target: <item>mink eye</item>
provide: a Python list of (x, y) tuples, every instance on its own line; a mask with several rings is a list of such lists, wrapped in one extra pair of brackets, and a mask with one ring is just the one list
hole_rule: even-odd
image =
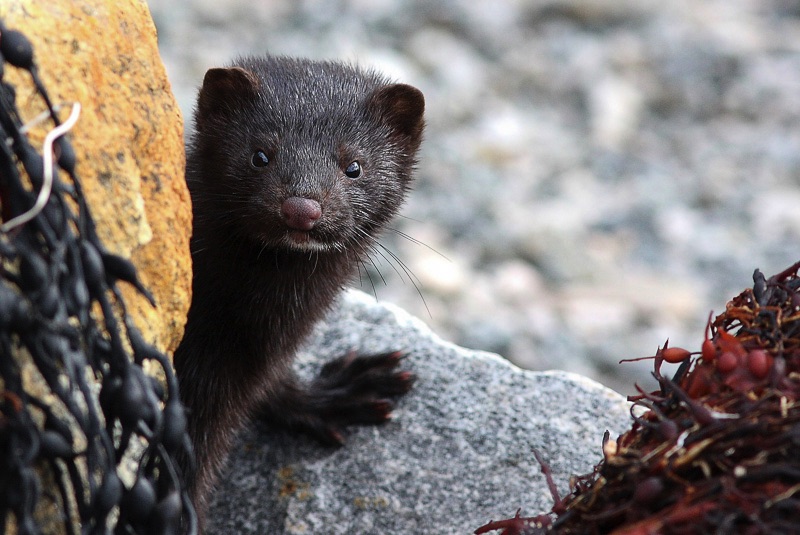
[(355, 179), (361, 176), (362, 170), (360, 163), (358, 161), (354, 161), (349, 164), (345, 170), (345, 174), (347, 177)]
[(251, 165), (258, 168), (262, 167), (266, 167), (269, 163), (269, 158), (263, 150), (258, 150), (254, 152), (251, 158)]

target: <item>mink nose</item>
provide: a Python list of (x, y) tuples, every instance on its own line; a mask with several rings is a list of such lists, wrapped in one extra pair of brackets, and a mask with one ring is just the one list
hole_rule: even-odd
[(295, 230), (307, 231), (312, 229), (321, 216), (322, 212), (321, 205), (316, 200), (299, 197), (291, 197), (282, 202), (281, 208), (281, 214), (287, 226)]

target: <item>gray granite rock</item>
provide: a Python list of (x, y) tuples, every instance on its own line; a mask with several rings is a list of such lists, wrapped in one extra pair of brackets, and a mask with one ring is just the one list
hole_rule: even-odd
[(628, 427), (628, 408), (624, 397), (586, 378), (563, 372), (532, 372), (520, 370), (496, 355), (463, 349), (439, 339), (419, 320), (392, 305), (380, 304), (361, 292), (351, 291), (344, 294), (340, 306), (316, 331), (299, 360), (300, 373), (310, 376), (321, 362), (355, 348), (364, 353), (403, 349), (409, 353), (405, 365), (419, 377), (414, 390), (397, 404), (394, 419), (385, 426), (351, 429), (345, 448), (325, 449), (307, 438), (271, 433), (256, 426), (248, 430), (235, 450), (212, 506), (210, 534), (351, 534), (470, 533), (489, 520), (513, 516), (518, 507), (527, 515), (547, 511), (553, 504), (532, 449), (537, 449), (550, 465), (561, 493), (567, 492), (570, 475), (589, 472), (600, 459), (602, 435), (607, 428), (614, 436)]

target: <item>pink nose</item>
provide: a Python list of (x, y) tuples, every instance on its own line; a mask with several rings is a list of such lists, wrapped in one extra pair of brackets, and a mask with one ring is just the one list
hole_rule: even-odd
[(316, 200), (299, 197), (290, 197), (283, 202), (281, 206), (281, 214), (287, 226), (295, 230), (307, 231), (312, 229), (321, 216), (322, 212), (321, 206)]

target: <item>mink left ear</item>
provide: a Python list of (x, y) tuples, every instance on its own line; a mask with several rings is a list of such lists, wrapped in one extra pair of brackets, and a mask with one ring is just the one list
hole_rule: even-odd
[(376, 112), (381, 121), (391, 127), (395, 135), (401, 136), (415, 151), (420, 144), (424, 125), (424, 111), (425, 103), (423, 93), (411, 85), (404, 84), (391, 84), (375, 90), (370, 99), (370, 108)]
[(211, 117), (230, 106), (232, 102), (237, 102), (256, 98), (258, 94), (259, 84), (257, 77), (251, 72), (239, 67), (231, 67), (229, 68), (211, 68), (206, 72), (203, 83), (198, 96), (197, 107), (197, 127), (202, 130), (202, 121)]

